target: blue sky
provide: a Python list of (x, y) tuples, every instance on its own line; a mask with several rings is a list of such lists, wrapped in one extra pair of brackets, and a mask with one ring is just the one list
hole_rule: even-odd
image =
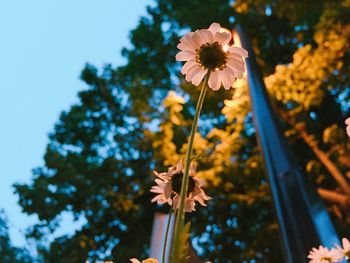
[[(47, 134), (51, 131), (61, 111), (69, 108), (77, 99), (77, 92), (86, 87), (79, 79), (79, 75), (86, 61), (100, 67), (107, 62), (117, 66), (125, 62), (120, 55), (121, 48), (128, 45), (128, 32), (135, 27), (140, 16), (146, 14), (146, 0), (130, 0), (126, 1), (108, 0), (0, 0), (0, 31), (1, 35), (0, 48), (0, 118), (1, 122), (0, 139), (0, 209), (3, 208), (7, 214), (10, 225), (10, 231), (13, 243), (20, 246), (25, 244), (22, 232), (26, 226), (36, 222), (36, 218), (22, 214), (20, 208), (17, 204), (17, 198), (13, 193), (12, 184), (16, 182), (30, 182), (31, 174), (31, 169), (43, 164), (42, 158), (48, 141)], [(60, 232), (67, 232), (72, 231), (72, 224), (66, 224)], [(68, 216), (65, 221), (70, 221)]]

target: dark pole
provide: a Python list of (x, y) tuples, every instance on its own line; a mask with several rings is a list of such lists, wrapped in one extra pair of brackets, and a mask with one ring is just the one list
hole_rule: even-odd
[(260, 148), (263, 155), (266, 170), (275, 207), (279, 228), (285, 262), (292, 263), (298, 263), (307, 262), (307, 256), (312, 247), (317, 247), (321, 245), (328, 247), (339, 244), (339, 240), (331, 221), (322, 201), (313, 187), (305, 180), (305, 176), (298, 167), (294, 164), (291, 150), (279, 126), (268, 98), (267, 92), (258, 67), (252, 47), (247, 37), (239, 25), (237, 30), (242, 46), (249, 52), (249, 57), (246, 61), (247, 67), (248, 81), (256, 131)]

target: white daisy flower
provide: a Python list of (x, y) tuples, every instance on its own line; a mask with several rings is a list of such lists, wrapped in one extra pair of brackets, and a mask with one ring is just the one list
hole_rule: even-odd
[(308, 256), (309, 260), (310, 259), (309, 263), (331, 263), (340, 262), (343, 257), (342, 252), (342, 251), (337, 248), (333, 248), (329, 250), (329, 249), (322, 246), (319, 246), (319, 248), (313, 248), (310, 252)]
[[(168, 172), (160, 173), (153, 171), (157, 178), (155, 179), (156, 185), (151, 188), (151, 192), (158, 194), (150, 201), (160, 204), (168, 203), (169, 205), (173, 205), (176, 210), (179, 206), (180, 195), (182, 180), (184, 169), (182, 159), (177, 164), (169, 168)], [(185, 212), (190, 212), (195, 211), (195, 201), (199, 202), (202, 206), (206, 206), (205, 201), (212, 199), (210, 196), (206, 195), (202, 188), (204, 186), (204, 182), (202, 179), (195, 177), (195, 166), (191, 164), (189, 175), (189, 180), (187, 194), (185, 198)]]
[(346, 128), (347, 134), (350, 138), (350, 117), (345, 120), (345, 124), (348, 126)]
[(232, 36), (230, 32), (220, 32), (223, 31), (219, 23), (212, 23), (208, 29), (195, 30), (195, 32), (191, 32), (182, 37), (177, 47), (181, 50), (176, 56), (176, 61), (186, 61), (180, 72), (185, 76), (186, 81), (191, 82), (195, 85), (198, 86), (208, 71), (210, 71), (209, 82), (209, 87), (214, 90), (218, 90), (222, 85), (227, 91), (234, 83), (236, 78), (242, 78), (245, 71), (245, 58), (248, 57), (248, 52), (243, 48), (235, 46), (230, 46), (229, 43), (231, 42)]
[(129, 260), (133, 263), (158, 263), (158, 260), (153, 258), (149, 258), (141, 261), (137, 260), (139, 259), (133, 258)]
[[(343, 238), (342, 241), (342, 250), (343, 254), (347, 260), (350, 258), (350, 243), (348, 239), (347, 238)], [(350, 119), (350, 118), (348, 119), (349, 121)]]

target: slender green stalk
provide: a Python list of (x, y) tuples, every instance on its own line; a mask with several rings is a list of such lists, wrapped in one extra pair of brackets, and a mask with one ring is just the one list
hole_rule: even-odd
[(167, 248), (167, 243), (168, 237), (171, 221), (173, 209), (173, 205), (171, 205), (168, 217), (167, 225), (166, 230), (164, 242), (163, 246), (162, 263), (165, 263), (166, 252)]
[[(184, 210), (185, 197), (187, 192), (189, 179), (189, 173), (193, 149), (193, 145), (196, 131), (200, 114), (204, 100), (208, 87), (208, 82), (210, 74), (209, 70), (203, 81), (201, 90), (197, 104), (194, 119), (192, 125), (190, 134), (188, 144), (185, 161), (185, 165), (184, 174), (182, 180), (182, 184), (181, 188), (179, 209), (178, 209), (176, 218), (175, 222), (174, 241), (173, 246), (177, 245), (179, 241), (180, 234), (183, 228), (184, 224), (185, 215)], [(173, 250), (174, 253), (172, 263), (176, 263), (176, 260), (178, 260), (178, 255), (174, 255), (179, 250)]]

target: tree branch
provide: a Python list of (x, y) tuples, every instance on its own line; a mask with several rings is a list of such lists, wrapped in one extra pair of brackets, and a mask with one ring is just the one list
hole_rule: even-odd
[(320, 149), (317, 143), (313, 137), (305, 131), (305, 126), (298, 125), (295, 120), (289, 117), (286, 113), (281, 110), (278, 110), (279, 115), (290, 125), (298, 132), (300, 136), (304, 141), (311, 149), (321, 162), (338, 184), (345, 194), (346, 193), (350, 197), (350, 186), (347, 181), (345, 177), (336, 166), (330, 159), (326, 153)]

